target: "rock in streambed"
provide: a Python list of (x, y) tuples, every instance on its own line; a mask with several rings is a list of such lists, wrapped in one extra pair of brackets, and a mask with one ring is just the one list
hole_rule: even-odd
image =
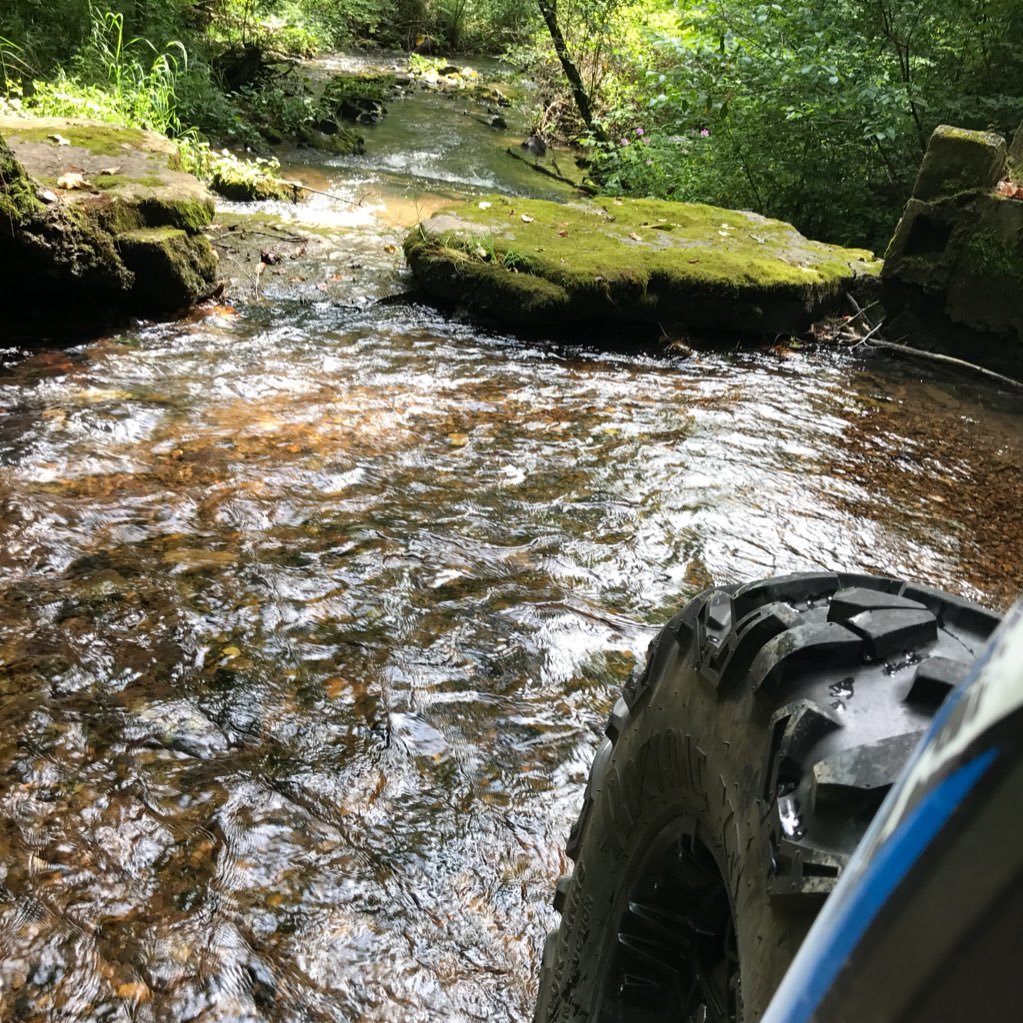
[(1023, 373), (1023, 124), (1010, 148), (1000, 135), (940, 125), (932, 134), (913, 192), (887, 252), (883, 276), (884, 301), (889, 316), (884, 329), (888, 340), (961, 358), (1018, 377)]
[(876, 277), (881, 265), (870, 251), (844, 248), (806, 239), (791, 225), (748, 212), (646, 199), (604, 199), (563, 205), (548, 201), (491, 196), (445, 208), (413, 228), (405, 238), (405, 253), (418, 285), (433, 299), (456, 304), (511, 328), (569, 329), (581, 324), (764, 333), (801, 329), (838, 306), (844, 292)]
[(180, 169), (179, 151), (165, 138), (152, 133), (84, 121), (52, 118), (0, 118), (0, 275), (6, 297), (0, 332), (52, 334), (74, 337), (113, 324), (128, 315), (164, 316), (185, 308), (212, 292), (217, 275), (217, 259), (202, 229), (213, 220), (214, 202), (202, 183)]

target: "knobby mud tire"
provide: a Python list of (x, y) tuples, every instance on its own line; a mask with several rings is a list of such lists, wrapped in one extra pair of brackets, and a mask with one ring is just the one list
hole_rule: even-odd
[(613, 709), (566, 846), (575, 869), (558, 882), (554, 903), (562, 919), (545, 944), (535, 1023), (677, 1020), (752, 1023), (761, 1017), (778, 983), (877, 808), (948, 691), (960, 681), (999, 620), (996, 615), (955, 596), (890, 578), (845, 574), (801, 574), (703, 592), (671, 620), (650, 645), (645, 667), (633, 675)]

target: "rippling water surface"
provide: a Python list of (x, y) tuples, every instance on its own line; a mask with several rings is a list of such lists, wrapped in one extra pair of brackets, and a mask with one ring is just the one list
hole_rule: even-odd
[(1022, 422), (1019, 402), (984, 387), (839, 353), (625, 354), (520, 342), (483, 332), (419, 306), (340, 307), (275, 300), (119, 336), (69, 352), (40, 353), (10, 366), (0, 382), (0, 1016), (5, 1020), (172, 1021), (527, 1020), (565, 831), (616, 688), (671, 609), (709, 584), (815, 567), (895, 571), (1004, 607), (1020, 585)]

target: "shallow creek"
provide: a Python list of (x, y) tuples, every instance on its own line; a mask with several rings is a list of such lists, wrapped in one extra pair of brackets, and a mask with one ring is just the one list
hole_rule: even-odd
[(1020, 587), (1022, 404), (984, 384), (848, 352), (776, 350), (673, 355), (516, 341), (415, 305), (372, 302), (407, 287), (395, 251), (399, 225), (447, 195), (493, 189), (543, 191), (547, 183), (500, 152), (508, 144), (441, 95), (406, 99), (367, 140), (369, 155), (305, 170), (352, 205), (323, 197), (279, 216), (347, 229), (343, 245), (313, 269), (238, 285), (235, 303), (182, 323), (137, 329), (70, 351), (8, 357), (0, 394), (0, 1019), (43, 1021), (340, 1021), (527, 1020), (567, 828), (615, 690), (669, 612), (706, 585), (819, 566), (901, 573), (1004, 608)]

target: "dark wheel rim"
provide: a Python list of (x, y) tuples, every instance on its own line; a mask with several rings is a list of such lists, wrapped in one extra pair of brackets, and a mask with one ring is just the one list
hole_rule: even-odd
[(712, 854), (699, 839), (695, 823), (683, 817), (663, 828), (647, 851), (630, 883), (628, 895), (613, 933), (600, 1016), (602, 1023), (633, 1023), (663, 1021), (698, 1023), (738, 1023), (741, 1019), (738, 960), (733, 919), (726, 885)]

